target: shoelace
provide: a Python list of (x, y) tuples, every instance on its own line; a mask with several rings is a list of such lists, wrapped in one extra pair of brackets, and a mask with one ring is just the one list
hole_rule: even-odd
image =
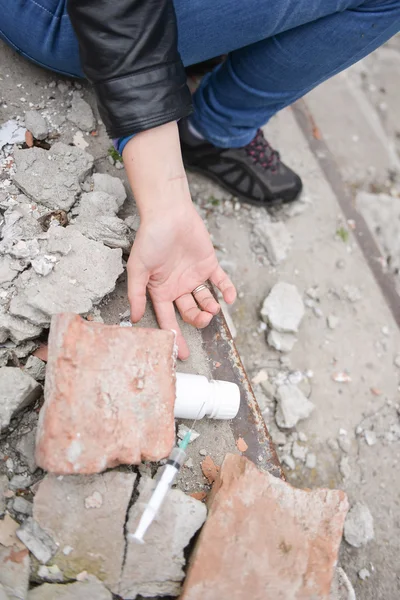
[(253, 162), (262, 166), (263, 168), (275, 171), (280, 162), (280, 156), (279, 152), (273, 149), (265, 138), (260, 128), (255, 137), (245, 148), (246, 152)]

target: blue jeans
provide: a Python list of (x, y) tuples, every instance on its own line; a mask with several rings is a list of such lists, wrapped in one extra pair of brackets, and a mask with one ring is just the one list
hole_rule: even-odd
[[(184, 64), (189, 65), (223, 54), (229, 54), (227, 60), (204, 78), (194, 97), (195, 112), (192, 123), (209, 141), (220, 147), (240, 147), (250, 142), (259, 127), (267, 122), (276, 112), (289, 105), (326, 79), (355, 63), (385, 42), (400, 29), (400, 0), (175, 0), (179, 39), (179, 48)], [(66, 0), (0, 0), (0, 36), (21, 54), (41, 65), (67, 75), (83, 77), (76, 38), (66, 11)]]

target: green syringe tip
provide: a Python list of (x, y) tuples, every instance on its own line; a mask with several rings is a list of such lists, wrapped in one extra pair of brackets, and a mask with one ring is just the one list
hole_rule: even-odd
[(182, 441), (179, 443), (179, 447), (183, 450), (185, 450), (190, 442), (191, 436), (191, 431), (188, 431), (185, 435)]

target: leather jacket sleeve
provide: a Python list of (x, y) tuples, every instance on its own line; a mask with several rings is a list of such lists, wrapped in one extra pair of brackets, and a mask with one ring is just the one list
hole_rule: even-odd
[(186, 116), (192, 111), (191, 96), (186, 83), (186, 75), (177, 48), (177, 32), (175, 12), (172, 0), (68, 0), (68, 12), (78, 39), (83, 70), (94, 88), (101, 117), (111, 137), (116, 138), (130, 135)]

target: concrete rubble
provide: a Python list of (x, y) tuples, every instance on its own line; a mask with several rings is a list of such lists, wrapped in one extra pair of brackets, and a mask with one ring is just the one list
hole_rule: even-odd
[(308, 418), (316, 407), (310, 400), (309, 401), (297, 386), (290, 384), (286, 384), (278, 387), (277, 392), (277, 406), (275, 418), (279, 427), (287, 429), (295, 427), (299, 420)]
[(285, 224), (281, 221), (273, 222), (266, 220), (264, 220), (257, 223), (254, 228), (254, 232), (257, 236), (261, 244), (266, 250), (268, 258), (272, 265), (277, 265), (281, 263), (285, 260), (293, 242), (293, 237), (289, 232)]
[(43, 140), (47, 137), (48, 133), (48, 127), (45, 120), (41, 114), (37, 111), (32, 110), (25, 113), (25, 125), (26, 129), (32, 133), (33, 137), (39, 140)]
[(68, 111), (67, 116), (68, 120), (75, 124), (79, 129), (88, 132), (92, 131), (95, 127), (95, 122), (93, 112), (89, 104), (82, 98), (80, 93), (76, 91), (72, 93), (71, 109)]
[(30, 558), (28, 550), (26, 548), (15, 545), (8, 547), (0, 545), (0, 600), (1, 598), (2, 589), (6, 600), (26, 600), (27, 598), (30, 573)]
[(347, 543), (356, 548), (359, 548), (365, 545), (374, 539), (374, 523), (373, 518), (369, 509), (366, 505), (360, 502), (356, 502), (350, 509), (344, 525), (344, 537)]
[(286, 333), (297, 333), (299, 326), (304, 315), (304, 306), (303, 301), (297, 289), (294, 285), (283, 282), (279, 282), (274, 286), (264, 302), (261, 312), (261, 316), (266, 323), (273, 329), (279, 332)]
[(5, 430), (8, 426), (12, 417), (35, 401), (41, 394), (42, 388), (31, 376), (25, 373), (20, 369), (12, 367), (0, 367), (0, 396), (1, 400), (0, 407), (0, 431)]
[[(179, 490), (173, 489), (163, 505), (159, 516), (148, 531), (145, 545), (140, 545), (128, 540), (127, 554), (122, 573), (119, 594), (126, 598), (135, 598), (138, 594), (146, 597), (151, 596), (178, 596), (184, 576), (184, 567), (185, 563), (184, 550), (193, 536), (205, 521), (207, 512), (205, 505)], [(154, 487), (154, 482), (147, 478), (142, 478), (139, 485), (139, 497), (130, 510), (127, 528), (127, 533), (134, 533), (138, 522)]]
[[(299, 490), (266, 472), (259, 471), (247, 458), (228, 454), (221, 468), (220, 477), (213, 489), (209, 504), (209, 515), (200, 535), (191, 560), (181, 599), (194, 600), (205, 598), (209, 600), (276, 597), (288, 598), (293, 596), (294, 589), (298, 598), (315, 598), (328, 600), (348, 505), (345, 493), (337, 490)], [(268, 533), (265, 537), (259, 533), (264, 526), (266, 513), (270, 516), (268, 520)]]
[(138, 464), (143, 460), (159, 460), (169, 455), (175, 440), (174, 414), (175, 392), (175, 337), (172, 332), (139, 328), (125, 328), (86, 322), (77, 316), (68, 314), (54, 316), (50, 332), (44, 407), (40, 414), (37, 439), (36, 458), (38, 465), (51, 472), (62, 474), (95, 473), (120, 464)]
[(12, 119), (0, 125), (0, 150), (7, 145), (11, 145), (25, 142), (25, 135), (26, 129), (19, 124), (18, 120)]
[(48, 151), (35, 147), (25, 150), (16, 150), (14, 156), (16, 170), (14, 178), (15, 184), (32, 200), (52, 209), (56, 208), (65, 210), (69, 210), (76, 201), (81, 191), (80, 185), (93, 168), (93, 157), (80, 149), (57, 141)]
[(49, 562), (52, 557), (57, 553), (57, 545), (53, 539), (39, 524), (34, 518), (28, 517), (16, 532), (18, 538), (40, 563), (45, 564)]

